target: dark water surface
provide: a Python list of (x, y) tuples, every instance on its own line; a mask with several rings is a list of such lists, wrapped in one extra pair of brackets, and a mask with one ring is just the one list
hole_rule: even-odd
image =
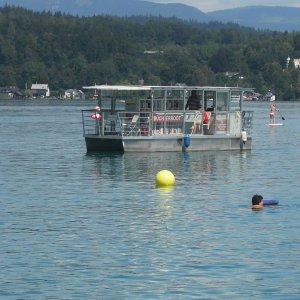
[[(254, 110), (254, 127), (253, 150), (246, 152), (217, 152), (104, 155), (99, 154), (87, 155), (82, 134), (81, 109), (94, 107), (95, 103), (89, 102), (0, 102), (0, 134), (1, 138), (0, 187), (0, 244), (0, 299), (293, 299), (300, 299), (300, 196), (300, 118), (300, 103), (277, 103), (285, 118), (284, 125), (271, 128), (265, 125), (268, 121), (268, 103), (246, 103), (247, 108)], [(156, 173), (163, 169), (171, 170), (177, 179), (173, 190), (156, 189), (154, 183)], [(281, 204), (276, 207), (266, 207), (257, 213), (249, 208), (253, 193), (260, 193), (267, 199), (278, 199)]]

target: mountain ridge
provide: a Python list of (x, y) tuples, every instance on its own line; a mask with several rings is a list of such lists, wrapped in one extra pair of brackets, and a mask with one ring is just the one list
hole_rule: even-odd
[(230, 19), (232, 23), (236, 23), (240, 25), (249, 27), (253, 27), (257, 29), (266, 29), (278, 31), (296, 31), (300, 30), (300, 8), (289, 7), (279, 6), (248, 6), (231, 9), (214, 11), (206, 14), (209, 18), (216, 19), (222, 22), (228, 22)]
[(205, 13), (194, 7), (185, 4), (175, 3), (162, 4), (149, 1), (133, 0), (76, 0), (70, 5), (70, 0), (49, 0), (45, 1), (35, 0), (0, 0), (0, 6), (2, 7), (6, 5), (23, 7), (35, 11), (49, 11), (54, 13), (58, 12), (85, 17), (99, 15), (110, 15), (123, 17), (138, 16), (146, 16), (175, 17), (184, 20), (192, 20), (200, 23), (214, 21), (225, 23), (235, 23), (239, 25), (259, 29), (277, 31), (300, 31), (300, 8), (280, 6), (265, 6), (261, 5), (255, 6), (248, 6), (214, 11)]

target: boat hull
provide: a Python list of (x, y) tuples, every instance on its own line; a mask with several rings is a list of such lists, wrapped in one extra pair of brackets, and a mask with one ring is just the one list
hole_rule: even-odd
[(93, 136), (86, 136), (85, 139), (86, 146), (87, 152), (124, 152), (123, 142), (122, 139), (113, 137), (107, 138), (91, 135)]
[(240, 137), (232, 136), (220, 136), (216, 135), (208, 136), (199, 135), (199, 136), (190, 136), (190, 143), (187, 148), (185, 145), (183, 136), (171, 136), (173, 137), (167, 136), (145, 137), (133, 137), (111, 136), (85, 136), (85, 139), (87, 152), (122, 152), (120, 153), (129, 152), (183, 152), (225, 150), (251, 150), (252, 140), (250, 136), (244, 144)]

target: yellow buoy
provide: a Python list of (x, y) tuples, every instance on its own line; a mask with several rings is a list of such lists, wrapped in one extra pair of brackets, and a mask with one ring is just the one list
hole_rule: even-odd
[(172, 172), (171, 172), (167, 170), (161, 170), (163, 171), (159, 171), (156, 175), (156, 186), (159, 187), (173, 186), (175, 182), (175, 178)]

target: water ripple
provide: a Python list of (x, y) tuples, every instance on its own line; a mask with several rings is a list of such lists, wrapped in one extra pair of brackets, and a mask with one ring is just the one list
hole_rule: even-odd
[[(2, 104), (0, 132), (2, 137), (1, 148), (2, 158), (0, 166), (0, 215), (1, 247), (0, 298), (7, 299), (256, 299), (298, 299), (300, 294), (298, 280), (300, 273), (298, 258), (300, 240), (298, 232), (299, 224), (299, 148), (298, 127), (299, 103), (279, 104), (286, 119), (285, 125), (275, 129), (265, 126), (269, 103), (248, 104), (255, 112), (253, 151), (247, 152), (227, 152), (134, 154), (117, 155), (85, 154), (82, 132), (80, 109), (93, 103), (64, 104), (22, 103)], [(170, 169), (177, 179), (174, 189), (157, 189), (154, 182), (155, 174), (162, 169)], [(251, 211), (250, 200), (253, 193), (261, 193), (267, 199), (279, 199), (281, 204), (276, 207), (266, 207), (261, 211)]]

